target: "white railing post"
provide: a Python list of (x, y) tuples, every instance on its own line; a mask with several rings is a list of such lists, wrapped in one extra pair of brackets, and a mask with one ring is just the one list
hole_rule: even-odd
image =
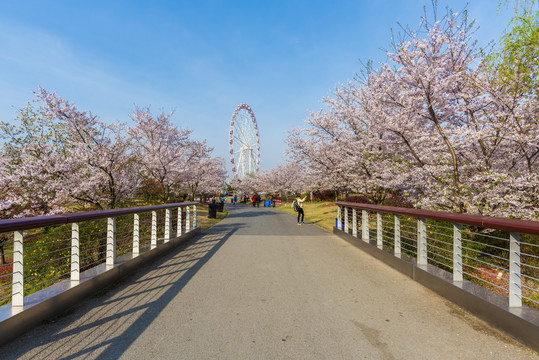
[(152, 215), (151, 234), (151, 243), (150, 248), (152, 249), (156, 248), (157, 244), (157, 213), (156, 211), (152, 211)]
[(139, 255), (140, 251), (140, 218), (138, 213), (134, 213), (133, 226), (133, 257), (135, 257)]
[(353, 208), (352, 211), (352, 235), (357, 238), (357, 212), (356, 208)]
[(462, 225), (455, 223), (453, 225), (453, 281), (462, 282), (463, 280), (463, 273), (462, 250)]
[(165, 209), (165, 220), (164, 237), (164, 241), (165, 243), (170, 241), (170, 234), (171, 226), (170, 228), (171, 220), (171, 213), (170, 209)]
[(190, 230), (190, 213), (189, 206), (186, 206), (186, 221), (185, 225), (186, 229), (186, 232), (189, 232)]
[(367, 242), (369, 242), (369, 230), (368, 211), (366, 210), (362, 210), (362, 239)]
[(377, 212), (377, 248), (382, 249), (383, 249), (383, 233), (382, 218), (382, 214), (381, 212)]
[(197, 226), (197, 209), (196, 205), (197, 204), (193, 205), (193, 228), (194, 230)]
[(177, 212), (177, 235), (175, 236), (181, 236), (182, 234), (182, 208), (180, 207), (178, 207)]
[(516, 232), (510, 232), (510, 244), (509, 248), (510, 252), (509, 257), (509, 307), (522, 307), (521, 275), (520, 244), (520, 234)]
[(345, 207), (344, 210), (344, 230), (347, 234), (348, 233), (349, 225), (348, 220), (349, 222), (348, 216), (349, 210), (348, 212), (348, 207)]
[(24, 307), (24, 263), (23, 240), (23, 231), (14, 231), (13, 254), (13, 264), (12, 287), (12, 307)]
[(417, 218), (417, 264), (426, 266), (428, 262), (426, 231), (426, 220), (423, 218)]
[(336, 225), (337, 229), (341, 229), (341, 206), (338, 206), (337, 219), (337, 223)]
[(107, 236), (106, 259), (106, 268), (110, 268), (114, 266), (116, 257), (116, 218), (107, 218)]
[(73, 282), (80, 282), (80, 242), (79, 223), (72, 223), (71, 249), (71, 269), (70, 280)]
[(401, 238), (400, 219), (400, 215), (395, 214), (394, 217), (394, 255), (397, 257), (401, 257)]

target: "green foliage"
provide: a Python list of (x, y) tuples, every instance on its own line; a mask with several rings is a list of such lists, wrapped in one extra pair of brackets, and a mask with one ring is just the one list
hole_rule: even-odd
[(64, 279), (69, 277), (70, 267), (70, 248), (71, 228), (69, 224), (50, 228), (44, 228), (42, 233), (31, 232), (25, 236), (24, 263), (25, 296), (36, 291), (44, 288), (59, 280)]
[(64, 149), (68, 135), (64, 124), (61, 124), (48, 117), (43, 116), (41, 108), (35, 109), (32, 105), (32, 103), (28, 103), (26, 107), (20, 108), (14, 122), (8, 122), (0, 121), (0, 138), (4, 140), (3, 147), (3, 152), (15, 161), (19, 159), (21, 147), (25, 144), (31, 143), (48, 144), (52, 145), (55, 149), (60, 151)]
[[(501, 79), (511, 85), (513, 93), (521, 92), (531, 96), (538, 96), (539, 82), (539, 2), (535, 0), (530, 0), (524, 1), (516, 0), (514, 7), (515, 14), (509, 24), (509, 28), (505, 33), (500, 40), (501, 47), (488, 56), (489, 67), (497, 71)], [(507, 0), (499, 5), (507, 5)]]

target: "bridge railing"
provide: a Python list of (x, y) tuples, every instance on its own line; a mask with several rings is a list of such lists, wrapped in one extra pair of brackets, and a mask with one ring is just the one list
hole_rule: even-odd
[(418, 267), (425, 267), (429, 264), (451, 273), (453, 282), (468, 280), (507, 297), (510, 309), (522, 307), (523, 302), (533, 308), (539, 308), (539, 222), (522, 220), (431, 211), (345, 202), (337, 202), (338, 212), (337, 228), (367, 242), (373, 242), (379, 249), (391, 252), (397, 257), (407, 256), (413, 259)]
[(63, 280), (71, 280), (70, 285), (74, 286), (81, 282), (87, 271), (102, 265), (107, 270), (113, 268), (121, 256), (125, 255), (133, 258), (146, 251), (151, 250), (197, 227), (196, 201), (162, 205), (47, 216), (6, 220), (0, 220), (0, 305), (11, 304), (13, 309), (22, 309), (27, 295), (46, 288)]

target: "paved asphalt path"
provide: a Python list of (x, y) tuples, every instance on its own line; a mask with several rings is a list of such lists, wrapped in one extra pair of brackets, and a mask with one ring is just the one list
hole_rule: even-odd
[(271, 209), (239, 205), (231, 206), (228, 218), (157, 263), (144, 268), (112, 289), (91, 298), (54, 320), (42, 325), (0, 349), (0, 359), (328, 359), (538, 359), (536, 354), (487, 326), (438, 296), (335, 236), (311, 224), (297, 226), (293, 216)]

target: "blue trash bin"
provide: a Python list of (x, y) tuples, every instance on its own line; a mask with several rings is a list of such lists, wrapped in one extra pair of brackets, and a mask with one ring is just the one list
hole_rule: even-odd
[(269, 200), (265, 200), (264, 203), (264, 207), (270, 207), (271, 203), (271, 201)]

